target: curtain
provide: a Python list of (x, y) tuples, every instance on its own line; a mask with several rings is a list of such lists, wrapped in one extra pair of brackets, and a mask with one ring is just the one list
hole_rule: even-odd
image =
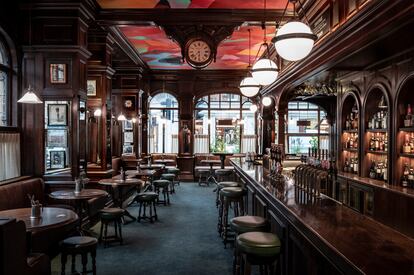
[(209, 145), (208, 143), (209, 139), (209, 135), (197, 134), (195, 134), (194, 137), (194, 153), (209, 153)]
[[(168, 153), (178, 153), (179, 149), (178, 151), (178, 136), (177, 134), (173, 134), (172, 137), (172, 143), (171, 150), (173, 151), (169, 152), (165, 152)], [(166, 149), (168, 149), (168, 146), (166, 146)]]
[(20, 134), (18, 133), (0, 133), (0, 181), (20, 176)]
[(256, 142), (257, 136), (255, 135), (242, 135), (242, 144), (241, 153), (252, 152), (256, 152)]
[(156, 153), (155, 150), (155, 140), (154, 135), (149, 135), (149, 141), (148, 139), (149, 149), (149, 153)]

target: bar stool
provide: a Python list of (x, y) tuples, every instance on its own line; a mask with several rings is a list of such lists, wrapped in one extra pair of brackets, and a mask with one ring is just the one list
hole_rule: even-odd
[(224, 246), (226, 247), (228, 236), (228, 219), (229, 209), (232, 205), (234, 213), (234, 217), (244, 215), (244, 197), (246, 193), (246, 189), (239, 187), (225, 187), (220, 190), (220, 197), (223, 198), (222, 202), (220, 203), (221, 209), (219, 209), (219, 215), (222, 214), (221, 227), (218, 232), (222, 234)]
[[(154, 191), (158, 194), (157, 203), (161, 204), (162, 202), (165, 206), (168, 204), (170, 204), (169, 192), (168, 187), (169, 189), (170, 182), (169, 180), (161, 179), (157, 180), (155, 180), (153, 181)], [(163, 200), (160, 200), (159, 197), (159, 193), (162, 192), (163, 196)]]
[[(61, 242), (61, 274), (64, 275), (65, 273), (65, 269), (68, 255), (71, 255), (72, 260), (71, 267), (71, 272), (72, 274), (76, 272), (75, 268), (76, 262), (76, 255), (80, 254), (82, 261), (82, 274), (92, 273), (95, 275), (96, 273), (96, 250), (98, 241), (96, 238), (84, 236), (77, 236), (71, 237), (66, 239)], [(87, 271), (88, 253), (92, 254), (91, 255), (92, 261), (92, 271)]]
[[(138, 202), (139, 204), (139, 211), (137, 219), (138, 223), (142, 219), (149, 219), (150, 222), (153, 223), (153, 219), (158, 220), (155, 203), (158, 197), (158, 194), (154, 192), (144, 192), (137, 194), (134, 200)], [(148, 217), (146, 214), (146, 209), (148, 205), (149, 207), (150, 214)], [(141, 216), (142, 206), (144, 207), (142, 215)], [(152, 212), (152, 211), (154, 211), (154, 216)]]
[(161, 175), (161, 179), (166, 180), (168, 180), (170, 182), (169, 187), (170, 185), (170, 189), (169, 191), (171, 194), (175, 193), (174, 182), (175, 176), (176, 178), (175, 174), (169, 173), (165, 173)]
[(204, 183), (208, 186), (209, 186), (209, 182), (208, 179), (210, 175), (210, 170), (206, 168), (199, 168), (201, 169), (197, 169), (199, 175), (199, 179), (198, 184), (200, 187), (202, 183)]
[(238, 235), (249, 232), (268, 232), (270, 229), (270, 224), (265, 218), (258, 216), (241, 216), (232, 218), (230, 222), (230, 226), (231, 230), (235, 233), (234, 247), (233, 264), (233, 274), (238, 274), (240, 267), (240, 257), (238, 253), (236, 240)]
[(176, 175), (175, 176), (174, 180), (174, 184), (180, 185), (180, 179), (179, 177), (180, 173), (180, 169), (176, 167), (172, 167), (167, 169), (167, 173), (172, 174)]
[(281, 244), (278, 236), (272, 233), (262, 232), (248, 232), (239, 235), (237, 238), (237, 254), (241, 254), (240, 261), (240, 274), (244, 274), (246, 275), (251, 274), (251, 265), (260, 265), (260, 275), (266, 274), (276, 275), (276, 266), (280, 253)]
[(233, 170), (231, 169), (217, 169), (214, 171), (217, 181), (219, 181), (220, 182), (228, 180), (233, 176)]
[(217, 184), (216, 193), (216, 207), (220, 206), (219, 205), (219, 201), (220, 196), (219, 194), (221, 189), (227, 187), (239, 187), (239, 183), (238, 182), (230, 181), (222, 181), (224, 182), (220, 182)]
[[(122, 219), (125, 211), (123, 209), (119, 208), (106, 208), (100, 211), (101, 224), (99, 241), (103, 241), (104, 247), (106, 247), (108, 243), (108, 242), (115, 241), (119, 241), (122, 246), (123, 241), (122, 234)], [(114, 228), (115, 232), (113, 236), (108, 236), (107, 232), (108, 226), (110, 223), (114, 223)]]

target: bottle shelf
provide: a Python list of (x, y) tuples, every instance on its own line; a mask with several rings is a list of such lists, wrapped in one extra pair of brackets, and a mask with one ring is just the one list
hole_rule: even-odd
[(352, 129), (350, 130), (343, 130), (343, 133), (358, 133), (358, 129)]
[(410, 132), (414, 132), (414, 127), (403, 127), (399, 128), (399, 131)]
[(402, 157), (414, 158), (414, 153), (400, 153), (399, 156)]
[(366, 129), (367, 132), (382, 133), (386, 133), (389, 131), (386, 129)]
[(381, 151), (367, 150), (366, 153), (376, 154), (381, 155), (387, 155), (388, 152), (386, 151)]
[(356, 148), (343, 148), (344, 151), (353, 152), (358, 152), (358, 149)]

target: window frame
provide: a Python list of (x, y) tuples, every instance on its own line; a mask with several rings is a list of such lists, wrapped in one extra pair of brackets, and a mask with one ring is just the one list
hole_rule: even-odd
[(6, 56), (8, 65), (0, 64), (0, 71), (5, 73), (6, 75), (6, 125), (0, 125), (0, 131), (9, 131), (14, 130), (14, 132), (17, 132), (17, 127), (13, 127), (11, 121), (11, 117), (12, 111), (11, 113), (12, 105), (11, 94), (12, 86), (13, 68), (11, 51), (7, 42), (5, 38), (0, 34), (0, 43), (3, 47), (4, 51), (4, 55)]
[[(321, 117), (321, 112), (326, 112), (324, 109), (317, 105), (312, 103), (307, 102), (295, 101), (290, 101), (288, 104), (287, 112), (286, 113), (286, 121), (290, 120), (289, 119), (289, 112), (292, 111), (317, 111), (318, 117), (317, 115), (318, 126), (317, 133), (289, 133), (288, 128), (289, 130), (288, 123), (285, 124), (285, 137), (286, 147), (285, 145), (286, 152), (291, 153), (289, 150), (290, 146), (289, 138), (292, 137), (317, 137), (317, 148), (319, 151), (321, 144), (321, 137), (328, 137), (328, 140), (330, 135), (329, 131), (326, 133), (321, 133), (320, 125), (322, 120)], [(300, 103), (304, 103), (308, 104), (308, 108), (300, 108), (299, 102)], [(288, 106), (291, 104), (291, 103), (295, 103), (297, 104), (296, 108), (292, 108)]]

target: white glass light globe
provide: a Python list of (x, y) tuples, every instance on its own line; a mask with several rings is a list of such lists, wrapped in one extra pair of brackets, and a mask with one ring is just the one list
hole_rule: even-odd
[(94, 117), (100, 117), (102, 113), (101, 108), (100, 110), (99, 108), (95, 110), (94, 113)]
[(250, 111), (252, 112), (256, 112), (258, 109), (257, 105), (253, 104), (250, 106)]
[(272, 60), (265, 58), (259, 60), (253, 65), (252, 70), (252, 75), (255, 81), (261, 85), (268, 85), (276, 81), (278, 74), (278, 68), (276, 64)]
[(252, 97), (257, 95), (258, 94), (260, 89), (260, 85), (252, 78), (254, 77), (245, 77), (241, 82), (239, 87), (242, 94), (243, 95), (247, 97)]
[(266, 107), (270, 106), (272, 103), (272, 99), (270, 97), (266, 96), (262, 98), (262, 104)]
[(125, 115), (124, 115), (121, 113), (117, 118), (118, 121), (125, 121), (126, 119)]
[[(316, 36), (312, 32), (308, 25), (298, 21), (293, 21), (285, 24), (278, 30), (274, 39), (276, 51), (283, 59), (290, 61), (297, 61), (302, 59), (308, 55), (311, 51), (313, 47)], [(282, 37), (286, 35), (291, 35), (295, 37)]]

